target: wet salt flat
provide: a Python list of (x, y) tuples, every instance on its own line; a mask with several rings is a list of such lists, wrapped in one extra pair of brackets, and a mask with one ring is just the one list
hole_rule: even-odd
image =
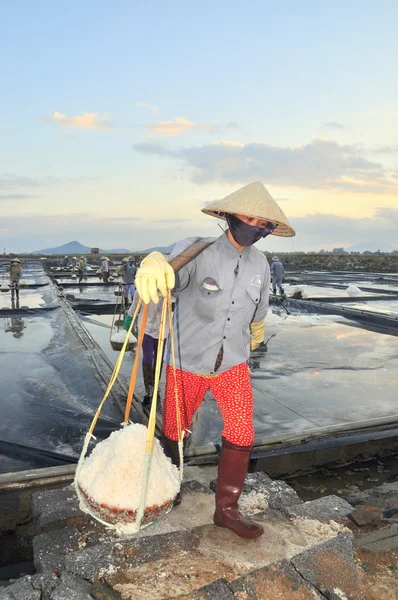
[[(284, 290), (287, 296), (287, 297), (291, 297), (296, 291), (301, 290), (305, 298), (330, 297), (339, 297), (344, 298), (351, 297), (347, 290), (335, 288), (320, 287), (315, 285), (308, 285), (304, 284), (296, 285), (292, 285), (286, 284), (284, 286)], [(371, 297), (377, 293), (373, 294), (369, 292), (360, 291), (361, 298), (363, 296), (367, 296)]]
[[(271, 312), (268, 317), (266, 339), (274, 335), (267, 345), (269, 351), (258, 350), (252, 354), (250, 362), (254, 394), (254, 418), (256, 437), (260, 438), (336, 425), (369, 420), (386, 416), (398, 416), (398, 337), (363, 329), (356, 324), (340, 317), (303, 315), (281, 316)], [(196, 419), (193, 443), (200, 446), (220, 441), (219, 431), (222, 425), (216, 402), (209, 396)]]
[[(266, 330), (267, 352), (263, 347), (252, 353), (250, 361), (254, 396), (254, 420), (257, 443), (289, 434), (311, 431), (384, 417), (398, 417), (398, 337), (338, 316), (301, 313), (298, 308), (289, 316), (275, 305), (268, 313)], [(94, 360), (99, 360), (99, 350), (97, 346), (86, 347), (59, 304), (59, 290), (50, 284), (45, 288), (21, 289), (19, 305), (37, 309), (36, 314), (12, 314), (11, 294), (0, 294), (0, 381), (3, 393), (0, 403), (0, 471), (21, 470), (32, 467), (60, 464), (60, 459), (76, 460), (91, 419), (103, 395), (103, 387), (93, 366)], [(189, 443), (192, 448), (212, 445), (221, 441), (222, 422), (216, 402), (208, 393), (195, 418)], [(110, 365), (114, 365), (119, 355), (110, 346), (111, 314), (80, 315), (78, 311), (79, 302), (71, 301), (76, 310), (76, 318), (97, 344)], [(302, 286), (310, 297), (341, 297), (341, 305), (396, 316), (398, 304), (393, 298), (367, 302), (362, 300), (345, 305), (346, 291), (312, 284)], [(117, 299), (114, 292), (118, 285), (106, 287), (99, 283), (95, 286), (63, 288), (62, 295), (71, 294), (80, 302), (113, 306)], [(101, 414), (100, 428), (95, 432), (100, 438), (119, 425), (122, 414), (113, 402), (107, 401)], [(33, 283), (50, 283), (39, 261), (31, 261), (25, 265), (26, 279)], [(127, 352), (118, 379), (128, 384), (135, 354)], [(349, 283), (372, 285), (367, 276), (357, 275)], [(143, 387), (140, 363), (136, 393), (142, 397)], [(285, 286), (288, 294), (298, 285)], [(39, 310), (57, 306), (49, 312)], [(163, 372), (161, 391), (165, 388)], [(381, 287), (377, 281), (373, 281), (374, 287)], [(307, 276), (322, 276), (313, 272)]]
[(364, 302), (352, 303), (350, 307), (355, 308), (394, 316), (398, 316), (398, 300), (387, 300), (386, 301), (382, 300), (372, 301), (374, 302)]

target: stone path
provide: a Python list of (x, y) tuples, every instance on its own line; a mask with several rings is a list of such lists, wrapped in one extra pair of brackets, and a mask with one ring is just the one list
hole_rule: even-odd
[(228, 530), (215, 528), (212, 522), (214, 503), (214, 468), (187, 468), (183, 503), (158, 522), (144, 529), (136, 536), (120, 537), (80, 512), (73, 487), (34, 494), (33, 505), (37, 534), (34, 539), (34, 557), (37, 575), (23, 578), (0, 591), (0, 600), (140, 600), (305, 600), (313, 599), (346, 600), (394, 600), (394, 595), (385, 596), (379, 591), (374, 596), (365, 571), (355, 558), (355, 552), (373, 552), (382, 540), (398, 540), (396, 526), (392, 525), (373, 533), (366, 531), (353, 543), (353, 535), (346, 525), (356, 526), (347, 517), (354, 508), (341, 498), (331, 496), (304, 503), (286, 483), (272, 480), (263, 473), (248, 474), (241, 502), (241, 511), (256, 518), (264, 527), (266, 533), (256, 540), (243, 540)]

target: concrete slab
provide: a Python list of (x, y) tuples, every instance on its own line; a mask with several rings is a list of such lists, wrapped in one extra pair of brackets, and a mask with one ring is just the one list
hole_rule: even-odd
[(231, 587), (225, 579), (218, 579), (212, 583), (201, 588), (187, 595), (177, 597), (173, 600), (238, 600), (238, 597), (231, 591)]
[(343, 499), (334, 495), (330, 495), (315, 500), (302, 503), (294, 506), (287, 507), (284, 511), (288, 516), (295, 517), (302, 517), (314, 519), (324, 522), (329, 521), (332, 519), (338, 519), (346, 516), (353, 511), (353, 507)]
[(294, 568), (289, 561), (283, 561), (255, 571), (230, 583), (230, 588), (239, 599), (250, 600), (314, 600), (323, 598), (316, 589), (303, 579)]
[(82, 512), (79, 507), (79, 503), (75, 491), (74, 486), (71, 485), (65, 488), (35, 493), (32, 498), (33, 506), (33, 515), (36, 521), (37, 531), (43, 531), (50, 528), (59, 527), (66, 524), (72, 523), (76, 524), (76, 520), (82, 520), (87, 519), (87, 515)]
[(293, 556), (324, 541), (334, 538), (343, 528), (335, 523), (328, 524), (306, 519), (286, 519), (278, 515), (263, 514), (255, 516), (255, 521), (261, 524), (265, 534), (255, 540), (247, 540), (240, 538), (229, 530), (212, 527), (203, 527), (197, 548), (198, 552), (204, 556), (211, 557), (216, 561), (234, 570), (237, 575), (242, 575), (251, 571)]
[(51, 570), (55, 568), (61, 570), (64, 568), (65, 560), (66, 555), (77, 550), (79, 546), (79, 532), (76, 526), (68, 526), (61, 529), (40, 534), (33, 539), (34, 564), (37, 571), (42, 572), (48, 569)]
[(324, 543), (316, 546), (297, 555), (292, 558), (291, 562), (303, 578), (322, 593), (325, 597), (330, 598), (334, 593), (337, 598), (347, 598), (351, 600), (357, 600), (360, 591), (358, 574), (353, 555), (352, 538), (349, 533), (344, 533)]
[(70, 573), (63, 573), (59, 585), (52, 594), (50, 598), (52, 600), (92, 600), (91, 591), (91, 584), (88, 582), (81, 579)]
[(382, 528), (375, 532), (361, 537), (355, 541), (355, 545), (371, 552), (383, 552), (398, 549), (398, 524), (393, 524)]
[(34, 589), (28, 577), (26, 577), (9, 586), (0, 592), (0, 600), (41, 600), (41, 594), (40, 590)]

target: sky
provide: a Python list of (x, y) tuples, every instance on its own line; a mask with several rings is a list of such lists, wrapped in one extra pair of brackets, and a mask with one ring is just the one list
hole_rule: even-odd
[(138, 249), (170, 244), (186, 236), (215, 236), (220, 233), (217, 220), (200, 212), (205, 203), (220, 198), (253, 181), (262, 181), (290, 220), (298, 235), (288, 240), (271, 235), (257, 246), (272, 251), (310, 251), (370, 242), (398, 246), (398, 80), (396, 76), (398, 3), (394, 0), (358, 0), (326, 2), (307, 0), (203, 0), (199, 1), (71, 0), (62, 4), (43, 0), (3, 3), (0, 12), (0, 247), (15, 252), (31, 251), (76, 240), (91, 247)]

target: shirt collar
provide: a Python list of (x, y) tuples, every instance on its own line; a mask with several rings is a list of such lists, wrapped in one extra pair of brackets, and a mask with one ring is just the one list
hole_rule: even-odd
[(241, 257), (252, 261), (252, 247), (244, 247), (241, 252), (231, 243), (227, 235), (227, 231), (219, 238), (221, 246), (226, 252), (228, 257), (232, 259)]

